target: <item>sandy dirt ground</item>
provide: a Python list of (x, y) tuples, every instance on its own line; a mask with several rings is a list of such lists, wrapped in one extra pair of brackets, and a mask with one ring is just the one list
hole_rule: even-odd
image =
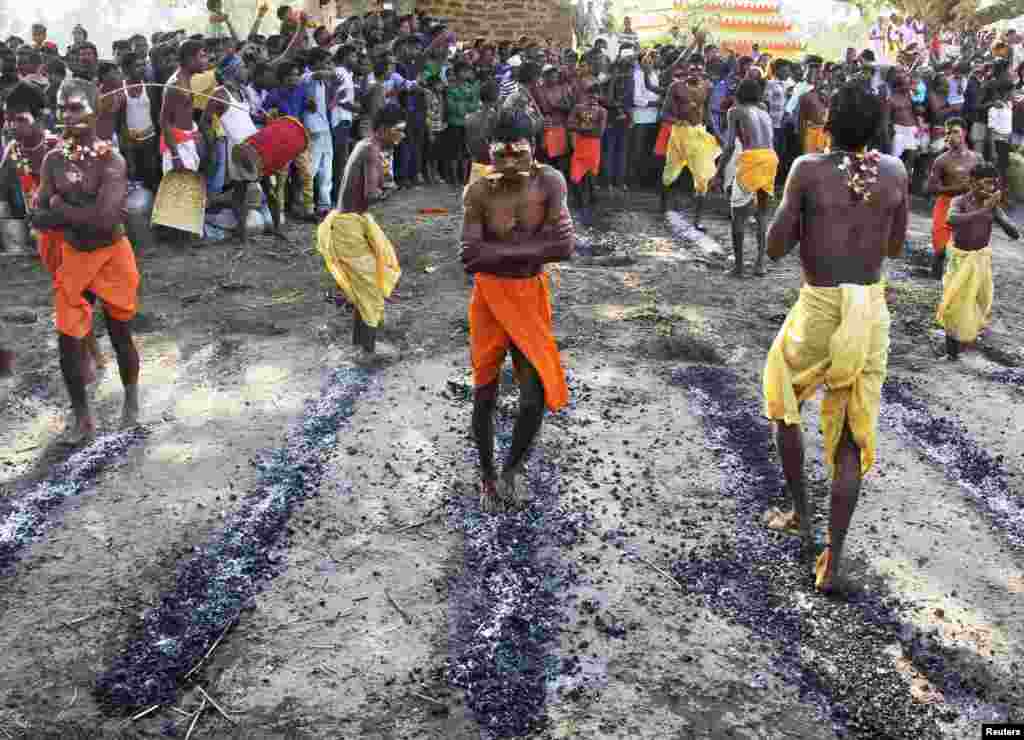
[[(955, 364), (935, 356), (942, 340), (933, 320), (940, 285), (927, 276), (929, 219), (915, 213), (908, 253), (888, 267), (893, 349), (882, 414), (877, 468), (867, 477), (848, 546), (856, 592), (844, 598), (819, 597), (792, 541), (761, 526), (765, 510), (786, 504), (770, 428), (760, 415), (760, 375), (766, 350), (800, 287), (795, 257), (773, 266), (767, 278), (730, 279), (726, 204), (717, 203), (708, 239), (694, 239), (684, 212), (665, 218), (647, 192), (603, 199), (594, 228), (580, 228), (580, 254), (555, 272), (554, 310), (572, 397), (569, 408), (548, 417), (527, 471), (532, 503), (523, 513), (485, 516), (475, 500), (476, 458), (468, 433), (472, 386), (468, 366), (467, 282), (458, 259), (459, 201), (454, 188), (419, 189), (399, 194), (377, 216), (399, 249), (404, 275), (390, 303), (382, 336), (392, 358), (370, 369), (352, 363), (350, 312), (338, 304), (307, 227), (291, 226), (291, 246), (260, 239), (251, 246), (162, 244), (140, 255), (143, 309), (135, 327), (142, 357), (143, 429), (117, 433), (121, 386), (101, 319), (96, 322), (109, 364), (92, 392), (104, 432), (89, 448), (71, 451), (57, 445), (67, 404), (58, 366), (48, 278), (34, 258), (2, 256), (0, 316), (16, 339), (18, 375), (0, 385), (0, 738), (500, 738), (976, 738), (982, 721), (1024, 721), (1024, 258), (1021, 246), (996, 238), (996, 316), (980, 346)], [(809, 481), (823, 532), (829, 503), (816, 404), (808, 405), (805, 422)], [(498, 455), (508, 444), (517, 395), (509, 372), (500, 405)], [(419, 209), (440, 207), (450, 215), (420, 216)]]

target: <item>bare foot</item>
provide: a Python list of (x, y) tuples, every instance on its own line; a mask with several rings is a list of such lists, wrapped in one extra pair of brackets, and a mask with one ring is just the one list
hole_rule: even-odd
[(827, 595), (833, 593), (837, 586), (836, 580), (835, 565), (831, 546), (829, 543), (818, 557), (815, 566), (815, 589), (820, 593)]
[(522, 510), (529, 502), (528, 492), (519, 475), (503, 476), (498, 483), (498, 489), (500, 497), (508, 510)]
[(121, 430), (128, 430), (137, 427), (139, 423), (139, 410), (137, 405), (126, 402), (123, 408), (120, 426)]
[(801, 536), (801, 520), (799, 514), (795, 511), (783, 512), (778, 509), (773, 507), (765, 512), (762, 518), (762, 523), (769, 529), (778, 532), (794, 536)]
[(138, 384), (130, 384), (125, 387), (125, 396), (120, 427), (123, 430), (131, 429), (138, 426), (139, 410)]
[(89, 415), (76, 419), (75, 423), (64, 432), (58, 440), (58, 444), (69, 447), (77, 447), (87, 445), (95, 439), (96, 433), (95, 420)]
[(502, 513), (504, 510), (503, 502), (499, 498), (495, 481), (489, 481), (485, 480), (480, 482), (480, 507), (483, 512), (491, 514)]

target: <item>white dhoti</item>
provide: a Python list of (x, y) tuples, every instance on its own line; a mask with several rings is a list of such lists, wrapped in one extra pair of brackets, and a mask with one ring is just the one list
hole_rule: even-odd
[(894, 130), (892, 142), (892, 156), (899, 158), (907, 151), (918, 151), (920, 140), (918, 126), (911, 126), (893, 125)]
[[(188, 131), (172, 128), (171, 131), (176, 141), (178, 154), (184, 167), (193, 172), (198, 172), (200, 164), (200, 155), (198, 145), (199, 129), (194, 123), (192, 129)], [(166, 144), (163, 133), (161, 134), (160, 145), (160, 150), (162, 154), (162, 164), (163, 172), (167, 173), (173, 169), (173, 160), (172, 153)]]

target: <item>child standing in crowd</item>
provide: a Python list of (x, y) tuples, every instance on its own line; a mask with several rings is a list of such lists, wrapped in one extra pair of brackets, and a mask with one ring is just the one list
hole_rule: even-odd
[(446, 112), (448, 125), (446, 155), (448, 170), (447, 180), (453, 185), (460, 186), (466, 182), (467, 154), (465, 132), (465, 116), (480, 109), (478, 88), (471, 82), (471, 66), (466, 62), (459, 62), (454, 66), (455, 82), (447, 91), (447, 103)]
[(425, 148), (425, 174), (428, 184), (432, 184), (436, 181), (447, 177), (442, 164), (444, 162), (442, 144), (447, 126), (446, 109), (446, 93), (444, 83), (439, 74), (431, 76), (425, 74), (423, 80), (426, 90), (425, 101), (427, 117), (427, 140)]

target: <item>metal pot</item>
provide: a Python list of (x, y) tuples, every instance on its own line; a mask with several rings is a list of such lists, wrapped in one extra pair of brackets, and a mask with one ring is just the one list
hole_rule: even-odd
[(153, 193), (144, 187), (136, 187), (129, 190), (125, 200), (125, 227), (128, 238), (135, 250), (140, 251), (155, 246), (155, 239), (151, 224), (151, 218), (154, 200)]
[(6, 254), (30, 254), (34, 252), (34, 242), (30, 235), (27, 222), (23, 219), (3, 218), (0, 222), (0, 241)]

